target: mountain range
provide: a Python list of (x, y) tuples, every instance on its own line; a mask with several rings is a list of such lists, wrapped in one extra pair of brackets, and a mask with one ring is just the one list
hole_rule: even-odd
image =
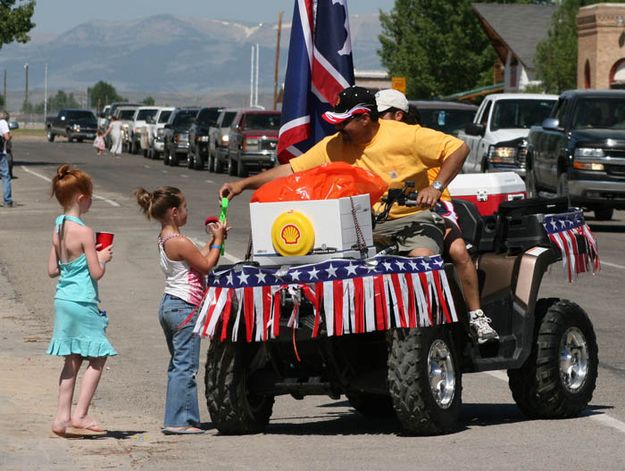
[[(0, 68), (7, 70), (8, 90), (24, 90), (25, 78), (24, 64), (29, 63), (29, 88), (40, 93), (44, 86), (44, 65), (48, 64), (48, 89), (50, 95), (61, 89), (66, 91), (83, 90), (101, 80), (112, 83), (122, 95), (130, 97), (189, 95), (220, 96), (249, 94), (251, 51), (252, 45), (259, 44), (259, 94), (269, 96), (273, 93), (274, 69), (277, 23), (266, 23), (254, 25), (203, 18), (183, 18), (170, 15), (157, 15), (135, 20), (109, 22), (86, 22), (58, 35), (34, 34), (31, 43), (5, 45), (0, 51)], [(382, 68), (377, 52), (379, 48), (378, 36), (381, 30), (377, 14), (350, 16), (350, 22), (355, 70), (378, 70)], [(283, 23), (281, 38), (280, 81), (284, 77), (290, 32), (290, 23)]]

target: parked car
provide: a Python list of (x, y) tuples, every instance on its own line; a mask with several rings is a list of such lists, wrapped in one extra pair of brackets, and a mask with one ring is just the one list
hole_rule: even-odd
[(227, 164), (228, 160), (228, 148), (229, 132), (230, 126), (236, 115), (238, 110), (233, 108), (221, 110), (215, 126), (209, 128), (209, 142), (208, 165), (209, 172), (221, 173)]
[(464, 172), (471, 173), (505, 171), (514, 171), (521, 176), (525, 176), (525, 156), (522, 145), (501, 146), (500, 143), (514, 141), (527, 138), (531, 126), (540, 124), (549, 114), (557, 100), (557, 95), (511, 93), (501, 93), (487, 96), (480, 106), (472, 123), (458, 133), (458, 137), (468, 145), (470, 152), (463, 166)]
[(123, 102), (114, 102), (109, 105), (106, 105), (103, 110), (98, 116), (99, 117), (98, 124), (101, 129), (107, 129), (111, 119), (118, 107), (122, 106), (126, 106), (137, 107), (141, 106), (140, 104)]
[(410, 107), (416, 110), (416, 116), (418, 121), (422, 126), (440, 131), (449, 134), (455, 135), (473, 121), (478, 106), (472, 104), (444, 101), (429, 100), (431, 101), (421, 100), (419, 101), (409, 101)]
[(111, 105), (106, 105), (102, 110), (101, 112), (97, 114), (97, 119), (98, 129), (105, 129), (109, 126), (107, 126), (108, 121), (107, 120), (110, 115), (110, 113)]
[(129, 105), (127, 106), (120, 106), (114, 111), (113, 115), (117, 117), (121, 121), (122, 125), (121, 131), (122, 139), (122, 148), (124, 152), (128, 152), (130, 149), (130, 134), (132, 126), (134, 114), (138, 106)]
[(255, 109), (239, 110), (230, 127), (228, 149), (228, 175), (246, 176), (250, 168), (261, 170), (274, 167), (277, 161), (277, 150), (278, 132), (280, 124), (281, 113), (277, 111), (266, 111)]
[(146, 126), (146, 121), (155, 115), (159, 108), (154, 106), (150, 106), (148, 107), (140, 107), (135, 110), (132, 123), (129, 129), (129, 152), (132, 154), (137, 154), (141, 148), (141, 144), (140, 142), (142, 129)]
[(97, 128), (97, 119), (93, 112), (89, 110), (79, 109), (64, 109), (59, 111), (56, 116), (46, 118), (46, 124), (47, 138), (49, 142), (53, 142), (57, 136), (65, 136), (70, 143), (74, 140), (81, 142), (86, 139), (95, 140)]
[(163, 134), (164, 148), (164, 164), (174, 166), (178, 165), (179, 159), (186, 159), (189, 148), (189, 136), (188, 132), (193, 120), (197, 115), (200, 109), (196, 107), (188, 108), (176, 108), (171, 114), (168, 121), (165, 125)]
[(207, 107), (201, 109), (189, 129), (189, 150), (187, 158), (187, 164), (189, 168), (200, 170), (204, 168), (205, 164), (208, 160), (209, 142), (209, 128), (216, 125), (221, 108), (215, 107)]
[(146, 125), (144, 129), (146, 134), (141, 140), (144, 153), (144, 157), (152, 159), (159, 159), (161, 154), (164, 152), (164, 127), (167, 123), (171, 114), (175, 108), (173, 107), (160, 107), (154, 116), (146, 121)]
[(597, 220), (608, 220), (612, 218), (614, 209), (625, 209), (625, 90), (575, 90), (562, 93), (550, 116), (539, 126), (532, 127), (528, 137), (527, 175), (526, 180), (528, 191), (534, 197), (542, 191), (551, 192), (568, 199), (572, 205), (594, 211)]

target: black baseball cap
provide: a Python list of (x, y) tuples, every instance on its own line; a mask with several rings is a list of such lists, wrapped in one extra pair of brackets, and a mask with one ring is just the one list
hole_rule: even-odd
[(332, 124), (338, 124), (348, 119), (358, 115), (367, 113), (373, 116), (377, 116), (377, 106), (374, 94), (367, 88), (356, 86), (350, 86), (339, 93), (337, 102), (332, 112), (326, 112), (322, 115), (324, 120)]

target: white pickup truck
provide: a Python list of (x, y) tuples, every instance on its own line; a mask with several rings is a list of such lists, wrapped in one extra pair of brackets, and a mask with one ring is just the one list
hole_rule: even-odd
[(525, 173), (525, 159), (527, 152), (527, 145), (526, 140), (531, 126), (540, 125), (548, 116), (558, 97), (558, 95), (514, 93), (501, 93), (487, 96), (481, 104), (475, 115), (474, 121), (458, 133), (458, 137), (464, 141), (470, 149), (470, 153), (465, 162), (463, 168), (464, 173), (472, 173), (506, 171), (514, 171), (523, 177)]

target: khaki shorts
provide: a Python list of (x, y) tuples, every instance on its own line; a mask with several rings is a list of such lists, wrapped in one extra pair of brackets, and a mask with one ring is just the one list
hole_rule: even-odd
[(394, 239), (398, 245), (400, 252), (409, 252), (413, 249), (418, 248), (426, 248), (430, 250), (435, 254), (442, 253), (444, 242), (444, 221), (442, 217), (430, 210), (423, 210), (414, 214), (397, 219), (387, 221), (377, 226), (374, 231), (374, 236), (390, 237)]

